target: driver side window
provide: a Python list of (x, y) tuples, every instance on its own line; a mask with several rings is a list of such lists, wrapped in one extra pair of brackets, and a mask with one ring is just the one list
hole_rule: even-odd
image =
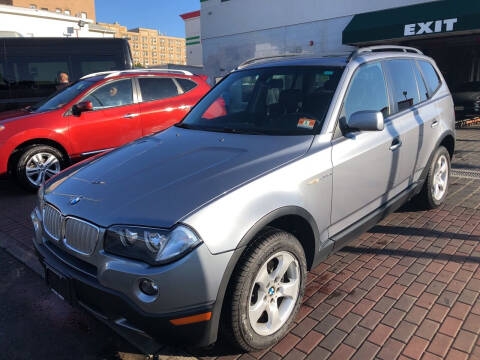
[(348, 128), (346, 124), (349, 117), (356, 112), (361, 111), (380, 111), (386, 119), (391, 114), (390, 111), (387, 88), (383, 70), (380, 62), (376, 62), (363, 65), (359, 67), (353, 76), (343, 102), (342, 108), (335, 132), (334, 138), (339, 138), (346, 134)]
[(390, 115), (389, 104), (386, 85), (381, 63), (377, 63), (362, 65), (356, 72), (353, 77), (346, 95), (343, 106), (342, 115), (345, 121), (354, 113), (360, 111), (377, 111), (382, 112), (385, 118)]
[(99, 110), (133, 104), (133, 96), (132, 79), (122, 79), (124, 80), (115, 81), (102, 86), (90, 93), (83, 101), (91, 101), (93, 106), (93, 110)]

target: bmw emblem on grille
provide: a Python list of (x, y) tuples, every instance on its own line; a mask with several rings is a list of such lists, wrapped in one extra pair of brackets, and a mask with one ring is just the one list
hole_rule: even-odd
[(81, 201), (81, 197), (76, 197), (70, 200), (70, 205), (72, 205), (72, 206), (77, 204)]

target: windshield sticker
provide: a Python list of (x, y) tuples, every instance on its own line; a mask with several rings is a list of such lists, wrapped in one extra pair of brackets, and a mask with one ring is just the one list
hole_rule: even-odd
[(297, 127), (301, 128), (312, 129), (314, 128), (316, 121), (316, 120), (305, 118), (300, 118), (298, 122)]

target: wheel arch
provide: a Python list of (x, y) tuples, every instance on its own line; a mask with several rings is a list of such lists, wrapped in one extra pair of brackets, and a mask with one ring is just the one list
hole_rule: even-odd
[(53, 147), (60, 151), (64, 157), (68, 164), (70, 161), (70, 157), (66, 149), (60, 142), (46, 138), (34, 138), (36, 139), (31, 139), (23, 142), (16, 146), (9, 156), (8, 163), (8, 171), (12, 171), (16, 161), (24, 149), (32, 145), (45, 145)]
[(450, 158), (453, 159), (454, 154), (455, 150), (455, 138), (452, 132), (447, 132), (441, 139), (437, 147), (437, 148), (440, 146), (444, 146), (450, 154)]
[(211, 320), (213, 322), (211, 329), (210, 339), (217, 339), (218, 333), (218, 328), (221, 323), (221, 319), (231, 279), (240, 261), (248, 246), (252, 244), (256, 236), (265, 228), (271, 226), (292, 233), (300, 242), (304, 249), (307, 260), (307, 269), (310, 270), (315, 262), (315, 256), (318, 252), (319, 242), (320, 236), (316, 222), (312, 215), (303, 208), (295, 206), (287, 206), (275, 210), (266, 215), (253, 225), (242, 238), (237, 247), (234, 251), (225, 271), (220, 284)]

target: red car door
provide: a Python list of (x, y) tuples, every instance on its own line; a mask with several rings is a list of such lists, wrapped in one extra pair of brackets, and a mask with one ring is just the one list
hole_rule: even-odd
[(77, 116), (73, 115), (69, 115), (69, 133), (73, 149), (75, 155), (87, 155), (88, 153), (99, 152), (103, 150), (115, 148), (141, 137), (142, 135), (142, 129), (140, 121), (140, 115), (139, 104), (134, 102), (132, 77), (127, 79), (114, 80), (98, 87), (87, 95), (82, 101), (90, 101), (93, 106), (93, 110), (84, 112)]
[(182, 120), (184, 116), (188, 113), (195, 102), (188, 94), (182, 94), (182, 89), (171, 77), (149, 76), (138, 77), (138, 82), (141, 94), (140, 112), (144, 136), (163, 130)]

